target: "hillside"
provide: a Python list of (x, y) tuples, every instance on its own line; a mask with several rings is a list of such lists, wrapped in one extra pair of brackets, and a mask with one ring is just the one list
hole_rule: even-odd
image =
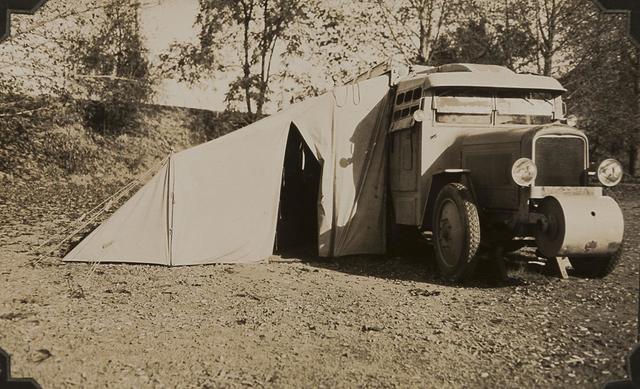
[(79, 114), (70, 106), (61, 102), (47, 105), (47, 109), (39, 110), (40, 102), (33, 100), (27, 106), (5, 114), (0, 126), (0, 179), (16, 183), (23, 181), (69, 180), (82, 186), (96, 180), (113, 183), (125, 182), (135, 176), (152, 168), (172, 150), (178, 151), (223, 135), (249, 123), (246, 114), (233, 112), (216, 112), (194, 109), (152, 105), (141, 106), (142, 123), (138, 128), (116, 131), (100, 132), (84, 124)]

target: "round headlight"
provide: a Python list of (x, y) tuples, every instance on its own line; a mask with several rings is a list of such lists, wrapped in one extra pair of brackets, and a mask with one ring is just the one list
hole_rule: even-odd
[(622, 180), (623, 172), (623, 168), (620, 162), (614, 159), (606, 159), (600, 163), (597, 171), (597, 175), (600, 182), (605, 186), (611, 187), (617, 185)]
[(567, 126), (568, 125), (572, 127), (577, 127), (578, 122), (578, 118), (574, 115), (570, 115), (566, 118), (567, 122)]
[(535, 179), (537, 175), (537, 168), (535, 164), (531, 159), (527, 158), (520, 158), (513, 164), (511, 173), (514, 181), (517, 185), (525, 187), (531, 185)]
[(416, 122), (421, 122), (424, 120), (425, 116), (425, 112), (422, 110), (417, 110), (413, 113), (413, 117)]

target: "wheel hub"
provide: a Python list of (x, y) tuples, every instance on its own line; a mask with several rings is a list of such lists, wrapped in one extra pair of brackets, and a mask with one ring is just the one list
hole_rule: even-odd
[(461, 252), (464, 239), (464, 229), (462, 223), (460, 214), (456, 205), (452, 200), (447, 200), (441, 208), (439, 220), (439, 233), (438, 240), (443, 260), (447, 266), (453, 267), (458, 263)]

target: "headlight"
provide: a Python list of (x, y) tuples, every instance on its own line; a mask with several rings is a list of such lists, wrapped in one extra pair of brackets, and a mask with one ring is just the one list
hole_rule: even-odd
[(601, 162), (597, 170), (597, 175), (599, 180), (604, 186), (611, 187), (617, 185), (622, 180), (623, 172), (623, 168), (620, 162), (614, 159), (607, 159)]
[(566, 118), (567, 122), (567, 126), (568, 125), (572, 127), (577, 127), (578, 122), (578, 118), (574, 115), (570, 115)]
[(537, 168), (535, 164), (531, 159), (527, 158), (519, 158), (513, 165), (511, 174), (514, 181), (517, 185), (525, 187), (531, 185), (535, 179), (537, 175)]

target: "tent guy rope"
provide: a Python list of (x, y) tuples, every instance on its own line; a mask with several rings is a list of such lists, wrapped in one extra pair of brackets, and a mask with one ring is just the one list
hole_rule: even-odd
[[(107, 211), (118, 201), (133, 189), (137, 184), (142, 184), (144, 179), (156, 172), (169, 160), (171, 153), (157, 164), (152, 167), (135, 178), (130, 182), (105, 199), (100, 203), (76, 219), (65, 229), (61, 233), (64, 238), (54, 246), (44, 252), (40, 253), (42, 248), (54, 242), (60, 235), (54, 237), (46, 241), (37, 247), (34, 251), (41, 254), (32, 263), (33, 267), (38, 264), (51, 253), (59, 249), (62, 245), (100, 217), (103, 213)], [(73, 230), (69, 233), (67, 232)]]

